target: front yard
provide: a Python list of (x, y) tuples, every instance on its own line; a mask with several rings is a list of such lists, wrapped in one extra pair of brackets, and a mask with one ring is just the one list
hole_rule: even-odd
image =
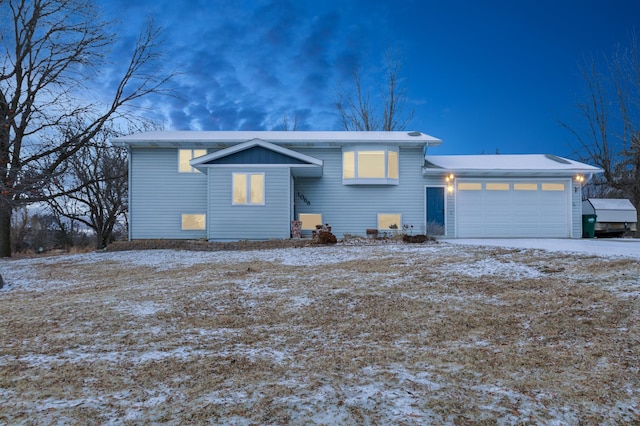
[(65, 424), (69, 423), (160, 424), (385, 424), (466, 423), (611, 424), (640, 422), (640, 266), (637, 259), (609, 258), (534, 250), (491, 248), (431, 243), (405, 245), (305, 247), (264, 250), (207, 252), (170, 250), (127, 251), (0, 261), (7, 286), (0, 291), (0, 424)]

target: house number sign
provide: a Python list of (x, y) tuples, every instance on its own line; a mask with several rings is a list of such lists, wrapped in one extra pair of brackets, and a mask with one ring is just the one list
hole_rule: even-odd
[(308, 207), (309, 205), (310, 207), (311, 203), (301, 192), (297, 192), (298, 197), (305, 203), (306, 203)]

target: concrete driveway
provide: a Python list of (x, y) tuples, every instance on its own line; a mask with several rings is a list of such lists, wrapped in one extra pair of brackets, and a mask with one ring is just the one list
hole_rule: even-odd
[(541, 249), (550, 251), (569, 252), (573, 252), (603, 256), (618, 256), (631, 257), (640, 259), (640, 239), (623, 238), (601, 239), (594, 239), (446, 239), (441, 241), (445, 243), (458, 244), (493, 246), (516, 248)]

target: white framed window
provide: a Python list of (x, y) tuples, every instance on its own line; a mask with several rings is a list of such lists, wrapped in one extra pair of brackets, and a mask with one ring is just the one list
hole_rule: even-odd
[(369, 149), (360, 148), (356, 149), (343, 151), (343, 184), (349, 185), (356, 184), (388, 184), (397, 185), (399, 173), (399, 156), (397, 151), (386, 149)]
[(379, 230), (386, 230), (395, 229), (399, 230), (402, 229), (402, 225), (401, 214), (397, 213), (378, 213), (378, 224), (377, 226)]
[(207, 154), (207, 149), (178, 149), (178, 169), (179, 173), (200, 173), (199, 171), (191, 166), (189, 162), (193, 159)]
[(343, 179), (351, 179), (355, 178), (355, 151), (344, 151), (343, 154)]
[(456, 188), (460, 191), (477, 191), (482, 190), (482, 184), (479, 182), (459, 182)]
[(264, 173), (233, 173), (232, 178), (232, 193), (232, 205), (264, 205), (265, 203)]
[(486, 190), (491, 191), (509, 191), (510, 189), (510, 183), (496, 182), (490, 182), (486, 183)]
[(206, 230), (206, 214), (182, 214), (182, 230)]
[(316, 225), (322, 225), (323, 223), (322, 214), (314, 213), (299, 213), (299, 219), (302, 223), (301, 228), (303, 230), (312, 230), (316, 229)]
[(538, 184), (536, 183), (514, 183), (514, 190), (517, 191), (537, 191), (538, 189)]
[(541, 186), (542, 191), (564, 191), (565, 189), (565, 184), (563, 183), (542, 183)]
[(385, 151), (359, 151), (357, 157), (357, 174), (358, 178), (383, 178), (387, 177), (387, 172), (385, 166)]
[(387, 164), (388, 177), (391, 179), (398, 179), (399, 175), (398, 153), (394, 151), (388, 151)]

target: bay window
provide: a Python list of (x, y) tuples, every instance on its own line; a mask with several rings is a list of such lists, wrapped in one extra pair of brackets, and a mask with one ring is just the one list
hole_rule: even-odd
[(384, 149), (374, 149), (356, 148), (343, 151), (343, 184), (348, 185), (371, 184), (376, 185), (397, 185), (399, 173), (398, 155), (398, 151), (390, 150), (385, 147)]

